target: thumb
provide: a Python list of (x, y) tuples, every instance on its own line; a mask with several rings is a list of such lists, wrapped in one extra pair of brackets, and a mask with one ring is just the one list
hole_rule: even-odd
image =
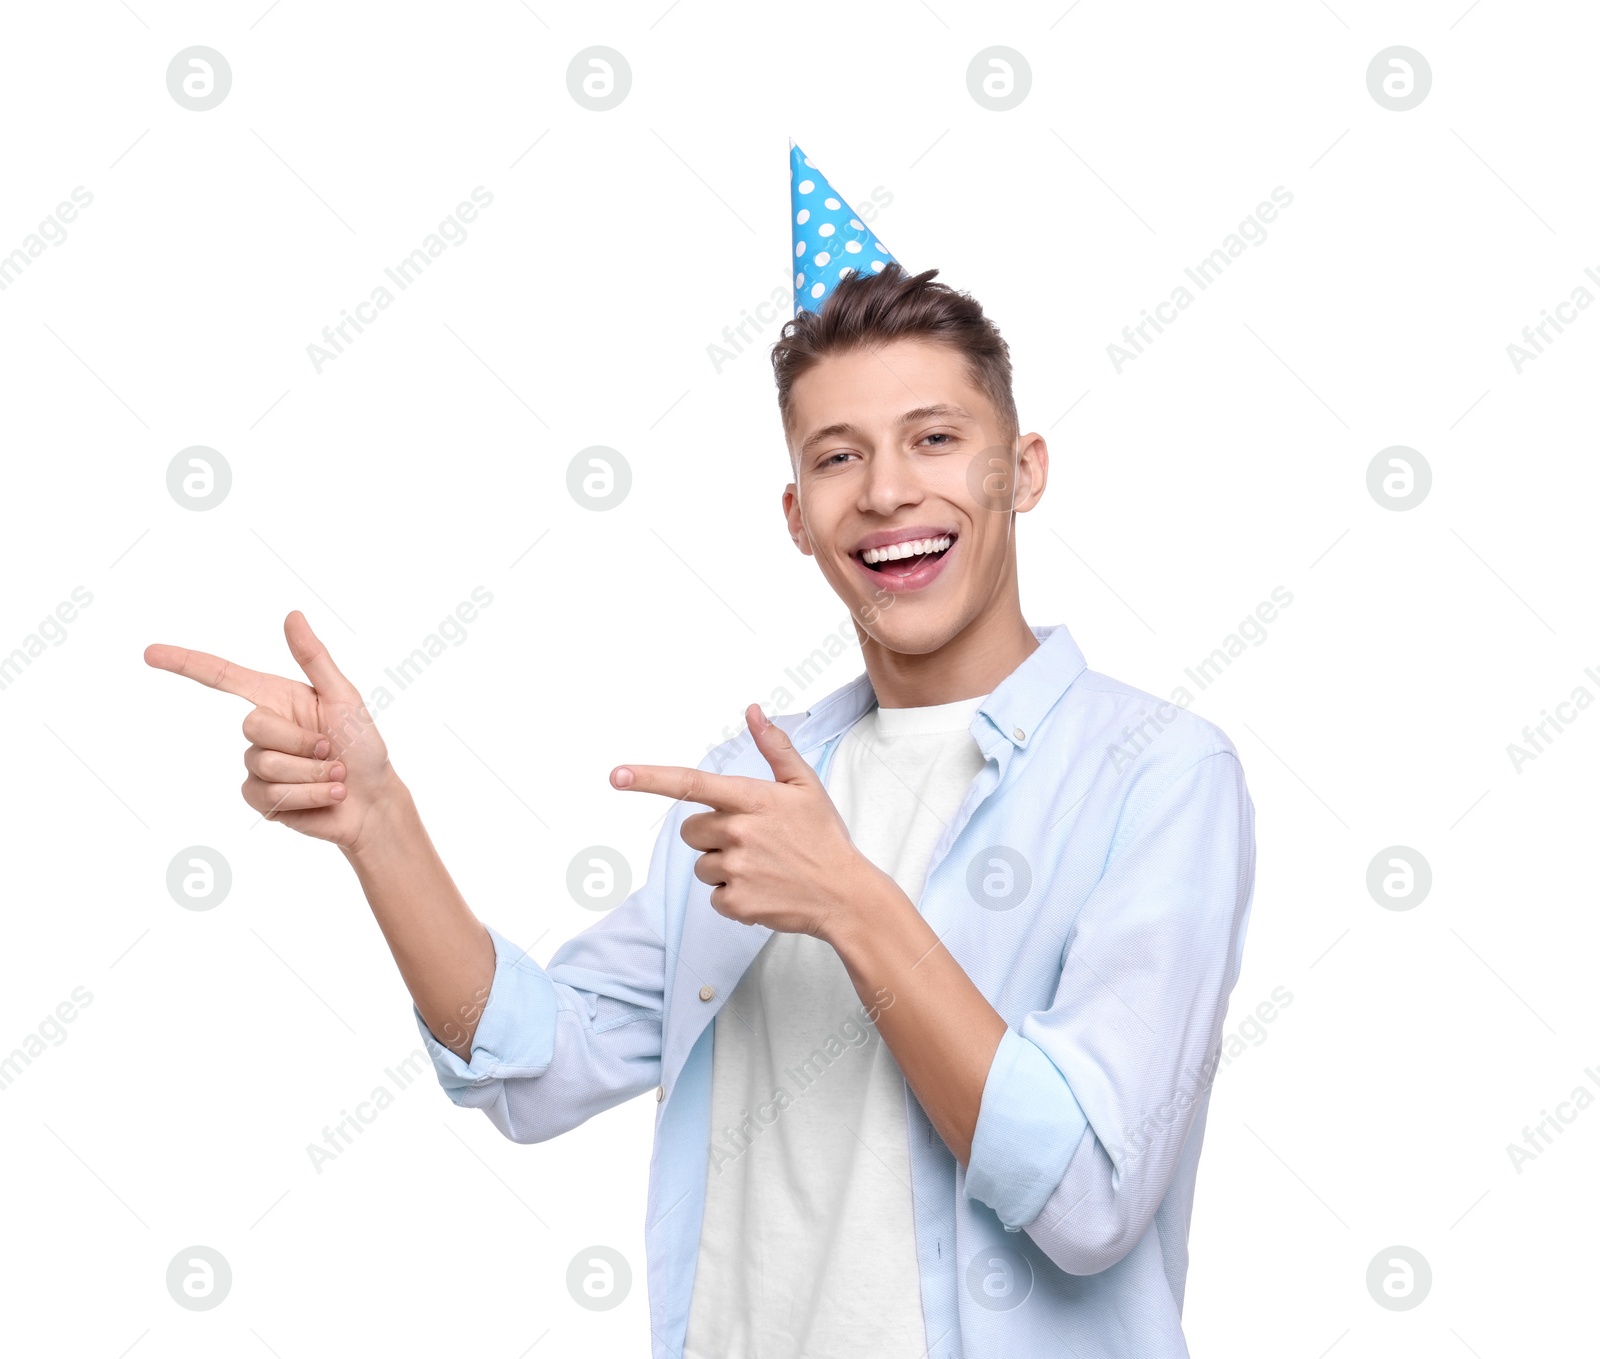
[(747, 722), (754, 741), (771, 768), (776, 781), (797, 785), (819, 783), (814, 770), (798, 753), (786, 732), (768, 719), (757, 704), (751, 704), (746, 711)]
[(354, 686), (337, 667), (323, 644), (312, 630), (303, 613), (297, 610), (287, 616), (284, 626), (285, 636), (291, 653), (317, 691), (325, 697), (359, 701), (359, 695)]

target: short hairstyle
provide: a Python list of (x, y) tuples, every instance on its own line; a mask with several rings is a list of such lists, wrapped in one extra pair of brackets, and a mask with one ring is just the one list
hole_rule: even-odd
[(1012, 368), (1007, 344), (975, 298), (935, 280), (937, 268), (909, 276), (898, 263), (889, 262), (880, 273), (853, 274), (839, 281), (818, 312), (802, 311), (785, 324), (771, 355), (785, 435), (791, 434), (792, 387), (796, 380), (824, 357), (904, 339), (923, 339), (946, 345), (965, 357), (971, 379), (993, 405), (1008, 439), (1016, 438), (1019, 423), (1012, 389)]

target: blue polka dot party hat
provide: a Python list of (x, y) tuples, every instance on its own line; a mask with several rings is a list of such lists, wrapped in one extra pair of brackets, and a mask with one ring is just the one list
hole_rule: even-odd
[(795, 311), (818, 311), (841, 279), (861, 272), (881, 272), (894, 258), (864, 222), (791, 139), (790, 145), (791, 209), (795, 271), (794, 285)]

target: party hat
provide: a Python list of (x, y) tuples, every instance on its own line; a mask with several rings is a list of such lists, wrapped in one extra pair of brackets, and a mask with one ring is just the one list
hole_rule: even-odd
[(795, 311), (817, 311), (841, 279), (862, 272), (879, 272), (894, 259), (850, 205), (845, 201), (791, 139), (791, 210), (795, 271), (794, 287)]

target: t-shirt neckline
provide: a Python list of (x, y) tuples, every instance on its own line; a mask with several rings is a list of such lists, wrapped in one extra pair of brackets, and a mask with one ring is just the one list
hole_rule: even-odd
[(942, 704), (899, 708), (885, 708), (875, 705), (872, 711), (877, 733), (880, 737), (887, 738), (968, 731), (974, 714), (989, 695), (981, 695)]

